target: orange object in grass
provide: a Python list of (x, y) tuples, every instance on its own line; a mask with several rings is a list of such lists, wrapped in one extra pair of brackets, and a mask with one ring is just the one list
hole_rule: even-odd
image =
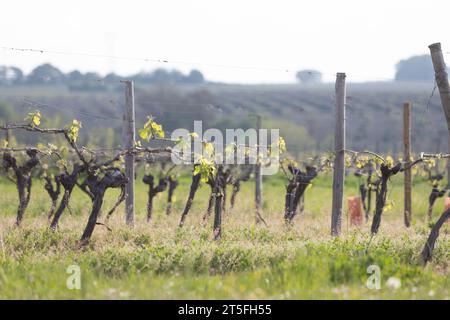
[(362, 206), (361, 197), (356, 196), (352, 196), (347, 198), (349, 216), (350, 220), (350, 225), (355, 226), (361, 226), (363, 223), (363, 213)]

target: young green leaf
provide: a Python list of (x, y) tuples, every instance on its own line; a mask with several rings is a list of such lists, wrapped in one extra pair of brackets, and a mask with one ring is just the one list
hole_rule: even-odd
[(198, 163), (194, 168), (193, 174), (194, 176), (200, 174), (201, 178), (200, 179), (202, 183), (206, 183), (208, 180), (210, 176), (214, 177), (216, 173), (216, 169), (213, 162), (205, 158), (200, 158)]
[(70, 125), (68, 134), (69, 138), (72, 142), (76, 142), (78, 137), (80, 127), (81, 129), (82, 127), (82, 126), (81, 122), (75, 119), (72, 122), (71, 127)]
[(152, 118), (149, 118), (147, 122), (145, 123), (143, 128), (138, 131), (140, 138), (144, 140), (149, 141), (154, 138), (163, 138), (165, 137), (165, 133), (162, 126), (154, 121), (153, 120)]
[(25, 121), (29, 121), (32, 127), (41, 125), (41, 114), (39, 110), (34, 111), (36, 112), (30, 112), (25, 119)]
[(203, 142), (203, 149), (209, 157), (211, 157), (213, 156), (215, 151), (214, 149), (214, 145), (210, 142)]

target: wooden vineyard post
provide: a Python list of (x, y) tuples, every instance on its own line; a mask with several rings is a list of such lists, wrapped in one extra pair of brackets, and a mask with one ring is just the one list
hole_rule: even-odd
[[(135, 143), (135, 118), (134, 95), (134, 86), (132, 81), (126, 80), (128, 81), (123, 81), (125, 84), (125, 105), (123, 146), (127, 149), (133, 148)], [(128, 180), (125, 188), (126, 200), (125, 207), (126, 221), (127, 225), (132, 226), (134, 225), (134, 207), (135, 201), (134, 192), (135, 180), (134, 155), (128, 153), (125, 157), (125, 174)]]
[[(429, 46), (432, 61), (435, 73), (435, 78), (436, 84), (439, 90), (441, 102), (446, 119), (448, 131), (448, 146), (450, 152), (450, 89), (447, 71), (440, 43), (434, 43)], [(424, 265), (431, 259), (435, 243), (439, 235), (439, 231), (445, 221), (448, 221), (450, 213), (448, 198), (446, 198), (446, 203), (445, 205), (446, 209), (439, 219), (437, 220), (432, 229), (422, 252), (422, 260)], [(450, 187), (450, 158), (447, 161), (447, 186)]]
[(261, 116), (257, 114), (256, 125), (257, 137), (256, 158), (257, 162), (255, 166), (255, 203), (256, 223), (258, 224), (262, 222), (261, 216), (262, 212), (262, 183), (261, 164), (259, 160), (260, 146), (260, 138), (261, 120)]
[(336, 105), (335, 124), (335, 156), (334, 165), (333, 186), (332, 207), (331, 230), (331, 236), (339, 236), (341, 232), (342, 218), (344, 183), (345, 150), (345, 114), (346, 92), (345, 80), (346, 76), (345, 73), (337, 73), (336, 77), (335, 92)]
[[(405, 166), (409, 167), (411, 162), (411, 103), (408, 102), (403, 104), (403, 132), (404, 158)], [(412, 209), (412, 197), (411, 193), (412, 187), (411, 188), (412, 180), (411, 169), (407, 168), (404, 172), (404, 222), (406, 227), (410, 227), (411, 223)]]
[[(430, 51), (435, 73), (436, 84), (439, 90), (441, 102), (444, 112), (446, 119), (448, 130), (448, 137), (449, 153), (450, 151), (450, 93), (448, 75), (445, 62), (443, 56), (440, 43), (434, 43), (429, 46)], [(450, 158), (447, 162), (447, 181), (449, 187), (450, 185)]]

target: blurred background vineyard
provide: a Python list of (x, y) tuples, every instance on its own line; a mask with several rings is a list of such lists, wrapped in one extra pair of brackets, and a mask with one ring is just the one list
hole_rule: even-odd
[[(96, 73), (83, 73), (76, 71), (65, 73), (48, 63), (37, 67), (27, 75), (15, 67), (0, 67), (0, 122), (21, 121), (27, 112), (38, 109), (42, 112), (47, 126), (61, 126), (75, 118), (82, 121), (85, 129), (81, 133), (81, 143), (90, 146), (115, 147), (120, 146), (122, 138), (123, 90), (122, 79), (133, 79), (136, 87), (136, 108), (137, 128), (143, 125), (146, 115), (152, 115), (168, 132), (177, 128), (192, 129), (194, 120), (202, 120), (204, 129), (212, 127), (221, 129), (254, 127), (254, 119), (250, 115), (259, 114), (263, 116), (263, 126), (267, 128), (280, 128), (282, 135), (286, 137), (288, 150), (293, 154), (328, 151), (332, 149), (334, 130), (334, 88), (332, 83), (323, 83), (321, 71), (303, 70), (296, 73), (297, 83), (285, 84), (242, 85), (211, 82), (197, 69), (184, 74), (176, 70), (158, 69), (125, 77), (113, 73), (103, 76)], [(412, 101), (412, 149), (428, 152), (441, 152), (446, 150), (446, 127), (438, 95), (434, 95), (433, 69), (428, 55), (411, 57), (398, 63), (395, 79), (384, 79), (376, 82), (352, 83), (352, 76), (348, 74), (347, 99), (347, 143), (349, 148), (358, 150), (369, 149), (376, 152), (397, 154), (401, 152), (402, 103)], [(25, 144), (33, 144), (44, 138), (23, 134), (15, 140)]]

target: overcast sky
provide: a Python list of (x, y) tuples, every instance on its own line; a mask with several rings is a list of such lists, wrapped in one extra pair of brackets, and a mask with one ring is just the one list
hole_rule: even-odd
[(35, 1), (15, 0), (2, 2), (0, 25), (0, 47), (47, 49), (51, 51), (85, 53), (166, 60), (184, 63), (163, 63), (53, 54), (27, 53), (0, 49), (0, 65), (15, 65), (28, 72), (39, 63), (50, 62), (66, 72), (75, 69), (85, 71), (96, 71), (102, 74), (112, 71), (125, 75), (144, 70), (151, 70), (158, 67), (175, 68), (185, 71), (196, 68), (202, 71), (209, 80), (248, 83), (292, 82), (296, 71), (303, 68), (314, 68), (323, 72), (326, 79), (331, 80), (336, 72), (346, 72), (350, 81), (382, 80), (393, 77), (398, 60), (417, 54), (428, 53), (428, 44), (441, 41), (444, 51), (450, 51), (450, 27), (449, 23), (450, 1), (392, 0), (365, 1), (355, 0), (266, 1), (262, 0), (121, 0), (69, 0), (59, 1), (43, 0)]

